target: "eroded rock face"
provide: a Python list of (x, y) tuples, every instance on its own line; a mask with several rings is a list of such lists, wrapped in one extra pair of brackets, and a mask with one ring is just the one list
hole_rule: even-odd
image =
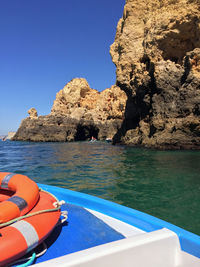
[(126, 108), (125, 119), (120, 129), (115, 136), (115, 142), (161, 148), (200, 148), (200, 2), (192, 0), (165, 0), (161, 1), (155, 0), (127, 0), (125, 5), (123, 17), (118, 23), (115, 41), (111, 47), (110, 51), (113, 61), (116, 65), (117, 85), (126, 92), (128, 98)]
[(30, 117), (30, 119), (37, 119), (38, 117), (37, 110), (34, 108), (32, 108), (28, 110), (28, 113)]
[(90, 88), (86, 80), (82, 78), (72, 80), (57, 94), (50, 115), (37, 117), (32, 109), (29, 118), (24, 120), (15, 136), (15, 140), (50, 141), (62, 141), (85, 140), (93, 135), (99, 139), (112, 138), (114, 134), (114, 143), (122, 143), (157, 148), (177, 149), (184, 148), (200, 149), (200, 2), (196, 0), (126, 0), (123, 17), (118, 23), (115, 41), (112, 45), (110, 51), (113, 61), (116, 66), (116, 85), (100, 93), (96, 90)]
[(35, 109), (33, 108), (28, 111), (30, 117), (23, 120), (18, 130), (13, 139), (14, 140), (45, 141), (70, 141), (89, 140), (93, 136), (100, 140), (104, 140), (107, 138), (112, 138), (121, 126), (124, 116), (127, 97), (125, 93), (117, 86), (113, 86), (99, 93), (97, 90), (91, 89), (87, 81), (82, 78), (76, 78), (71, 81), (61, 90), (57, 94), (50, 115), (42, 116), (38, 117)]
[(51, 111), (51, 115), (56, 115), (69, 116), (76, 119), (80, 120), (81, 119), (92, 120), (96, 122), (100, 121), (105, 122), (106, 120), (117, 119), (122, 119), (124, 114), (127, 97), (125, 93), (121, 91), (119, 87), (113, 86), (99, 93), (96, 89), (91, 89), (88, 83), (85, 79), (81, 78), (76, 78), (71, 81), (61, 90), (57, 94)]
[[(91, 89), (88, 83), (85, 79), (81, 78), (78, 78), (71, 80), (64, 88), (57, 93), (51, 112), (52, 115), (58, 114), (61, 115), (70, 115), (76, 110), (80, 108), (85, 109), (85, 108), (92, 109), (95, 107), (96, 99), (98, 95), (99, 94), (97, 90), (95, 90)], [(82, 103), (86, 100), (87, 104)]]

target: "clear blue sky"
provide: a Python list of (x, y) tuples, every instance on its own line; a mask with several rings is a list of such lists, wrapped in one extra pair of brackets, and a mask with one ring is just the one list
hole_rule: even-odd
[(101, 91), (115, 83), (115, 67), (111, 59), (109, 52), (110, 46), (113, 42), (115, 37), (117, 22), (122, 17), (125, 0), (17, 0), (2, 0), (0, 3), (0, 90), (1, 94), (0, 111), (0, 135), (5, 134), (9, 131), (15, 131), (19, 126), (22, 119), (28, 116), (27, 112), (29, 108), (34, 107), (38, 110), (38, 115), (45, 115), (49, 114), (55, 98), (58, 91), (63, 88), (65, 84), (75, 77), (82, 77), (86, 78), (91, 87)]

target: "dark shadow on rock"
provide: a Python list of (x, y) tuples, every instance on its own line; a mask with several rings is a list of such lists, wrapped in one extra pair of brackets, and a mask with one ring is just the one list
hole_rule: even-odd
[(79, 123), (77, 127), (77, 131), (74, 139), (76, 141), (82, 141), (89, 140), (93, 137), (92, 136), (97, 139), (98, 137), (99, 129), (94, 125), (89, 123), (87, 124), (83, 124)]
[[(146, 84), (138, 85), (136, 79), (131, 80), (130, 84), (130, 88), (127, 88), (127, 86), (118, 82), (117, 84), (122, 90), (126, 92), (127, 96), (127, 100), (126, 105), (124, 117), (125, 117), (120, 128), (114, 136), (113, 139), (113, 144), (120, 143), (121, 138), (125, 136), (127, 131), (139, 127), (139, 122), (144, 119), (149, 120), (153, 116), (152, 111), (152, 100), (153, 96), (158, 90), (156, 85), (156, 81), (154, 75), (155, 68), (153, 63), (152, 63), (147, 55), (143, 55), (145, 56), (141, 59), (141, 63), (143, 63), (146, 65), (146, 69), (150, 78)], [(135, 96), (132, 96), (132, 87), (135, 91)]]

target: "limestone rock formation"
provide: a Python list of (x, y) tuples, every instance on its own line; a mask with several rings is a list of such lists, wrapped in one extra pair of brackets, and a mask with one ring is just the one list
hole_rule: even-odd
[(119, 87), (113, 86), (99, 93), (96, 89), (91, 89), (88, 83), (85, 79), (81, 78), (76, 78), (71, 81), (61, 90), (57, 94), (51, 111), (51, 115), (55, 115), (68, 116), (79, 120), (81, 119), (92, 120), (96, 122), (100, 121), (102, 122), (107, 120), (116, 119), (122, 119), (125, 109), (126, 102), (127, 98), (125, 92), (121, 91)]
[[(61, 115), (71, 115), (75, 110), (79, 109), (84, 110), (85, 108), (92, 109), (95, 107), (95, 101), (98, 95), (99, 94), (97, 90), (95, 90), (91, 89), (88, 83), (85, 79), (81, 78), (76, 78), (67, 83), (65, 87), (57, 93), (51, 112), (52, 115), (58, 114)], [(82, 102), (86, 102), (85, 104)]]
[(34, 141), (36, 142), (41, 141), (47, 141), (45, 142), (52, 141), (73, 141), (76, 134), (76, 130), (78, 123), (78, 121), (72, 120), (68, 118), (56, 116), (47, 115), (45, 116), (40, 116), (36, 119), (32, 119), (29, 117), (23, 120), (13, 139), (13, 140)]
[(121, 128), (116, 134), (114, 140), (115, 143), (120, 142), (129, 144), (160, 148), (192, 148), (200, 149), (200, 2), (195, 0), (126, 0), (123, 17), (119, 21), (115, 40), (111, 47), (110, 51), (113, 61), (116, 66), (117, 85), (126, 93), (128, 98), (126, 106), (125, 118)]
[(10, 131), (9, 133), (8, 131), (7, 138), (5, 139), (11, 140), (12, 140), (12, 139), (16, 133), (17, 132)]
[(125, 93), (117, 86), (113, 86), (101, 92), (101, 93), (91, 88), (86, 80), (82, 78), (76, 78), (71, 81), (61, 90), (57, 94), (50, 115), (42, 116), (37, 117), (37, 111), (32, 107), (28, 112), (30, 116), (23, 120), (18, 130), (13, 139), (14, 140), (45, 141), (69, 141), (88, 140), (93, 136), (100, 140), (104, 140), (107, 138), (112, 138), (116, 132), (121, 126), (124, 116), (127, 97)]
[(90, 88), (86, 80), (82, 78), (74, 79), (58, 92), (51, 111), (50, 115), (38, 117), (36, 110), (30, 109), (30, 117), (23, 121), (14, 138), (16, 140), (49, 141), (63, 141), (84, 140), (88, 139), (93, 135), (99, 139), (113, 138), (114, 143), (123, 143), (132, 145), (166, 149), (179, 149), (183, 148), (200, 149), (200, 4), (199, 0), (126, 0), (123, 16), (118, 23), (115, 41), (112, 45), (110, 51), (113, 61), (116, 66), (116, 85), (101, 92)]
[(35, 108), (32, 108), (28, 110), (28, 113), (30, 117), (30, 119), (37, 119), (38, 117), (38, 116), (37, 112)]

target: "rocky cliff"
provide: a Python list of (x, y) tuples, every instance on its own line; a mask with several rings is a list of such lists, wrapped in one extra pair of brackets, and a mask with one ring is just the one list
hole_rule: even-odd
[(90, 87), (85, 79), (74, 79), (58, 92), (50, 115), (38, 117), (36, 109), (29, 109), (29, 117), (23, 121), (14, 138), (16, 140), (53, 141), (88, 140), (92, 135), (100, 139), (113, 138), (114, 143), (120, 143), (164, 149), (178, 149), (185, 148), (200, 149), (200, 4), (199, 0), (126, 0), (123, 16), (118, 23), (115, 41), (111, 46), (110, 52), (116, 68), (116, 85), (100, 93)]
[(100, 93), (97, 90), (91, 89), (87, 81), (82, 78), (76, 78), (71, 81), (61, 90), (57, 94), (50, 114), (45, 116), (38, 116), (36, 109), (34, 108), (28, 109), (29, 117), (23, 120), (13, 140), (45, 141), (69, 141), (88, 140), (93, 136), (101, 140), (108, 138), (112, 138), (121, 126), (124, 116), (127, 97), (125, 93), (120, 88), (116, 86), (106, 89)]
[(125, 93), (117, 86), (113, 86), (99, 93), (96, 89), (91, 89), (88, 83), (85, 79), (81, 78), (76, 78), (71, 81), (61, 90), (57, 94), (51, 111), (51, 115), (55, 115), (68, 116), (72, 118), (80, 120), (80, 119), (91, 120), (95, 122), (103, 122), (118, 119), (122, 119), (124, 114), (126, 103), (127, 98)]
[(120, 142), (129, 144), (160, 148), (200, 148), (200, 2), (195, 0), (126, 0), (123, 17), (119, 21), (115, 40), (111, 47), (110, 51), (113, 61), (116, 66), (117, 85), (126, 93), (128, 98), (126, 106), (125, 119), (122, 126), (116, 134), (114, 138), (115, 143)]

